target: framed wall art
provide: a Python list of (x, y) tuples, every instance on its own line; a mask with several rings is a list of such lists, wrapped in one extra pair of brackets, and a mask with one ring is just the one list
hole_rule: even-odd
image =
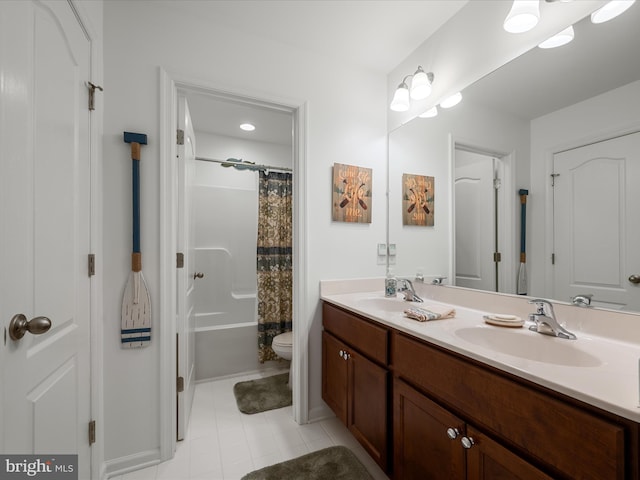
[(403, 174), (402, 179), (402, 193), (403, 197), (402, 206), (402, 213), (403, 225), (426, 226), (434, 226), (434, 200), (435, 196), (434, 187), (435, 182), (434, 177), (410, 174)]
[(371, 223), (372, 178), (372, 169), (338, 163), (334, 163), (333, 170), (332, 219), (335, 221), (361, 223)]

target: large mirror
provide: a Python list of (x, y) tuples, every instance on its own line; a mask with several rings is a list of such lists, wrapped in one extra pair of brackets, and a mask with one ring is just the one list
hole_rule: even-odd
[[(588, 17), (574, 25), (575, 37), (571, 43), (554, 49), (535, 48), (462, 91), (463, 102), (433, 118), (415, 118), (389, 134), (389, 242), (397, 245), (390, 267), (398, 275), (447, 276), (446, 284), (503, 292), (542, 296), (567, 302), (577, 294), (592, 294), (592, 306), (640, 312), (640, 264), (636, 230), (640, 225), (640, 195), (636, 192), (640, 179), (640, 42), (640, 5), (635, 5), (621, 16), (604, 24), (592, 24)], [(433, 177), (434, 226), (403, 225), (403, 174)], [(520, 225), (523, 213), (526, 219), (524, 233)]]

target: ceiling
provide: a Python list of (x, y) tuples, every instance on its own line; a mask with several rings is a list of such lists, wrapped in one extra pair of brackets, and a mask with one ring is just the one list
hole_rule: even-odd
[[(181, 10), (181, 14), (188, 14), (204, 18), (213, 25), (219, 24), (229, 28), (335, 59), (387, 75), (470, 0), (200, 0), (154, 0), (155, 5)], [(192, 95), (189, 101), (192, 118), (197, 130), (231, 136), (283, 144), (291, 144), (291, 116), (287, 113), (252, 107), (201, 95)], [(241, 131), (237, 125), (252, 118), (257, 130), (249, 134)]]

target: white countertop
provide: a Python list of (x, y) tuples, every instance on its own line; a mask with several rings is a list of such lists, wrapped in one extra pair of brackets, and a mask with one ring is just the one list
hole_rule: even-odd
[[(382, 289), (336, 293), (337, 288), (321, 288), (321, 299), (418, 338), (479, 361), (636, 422), (640, 422), (640, 345), (633, 343), (591, 334), (585, 331), (575, 332), (578, 340), (566, 340), (530, 331), (528, 320), (523, 328), (506, 328), (489, 325), (484, 322), (483, 315), (490, 313), (512, 313), (499, 308), (497, 304), (492, 312), (483, 311), (428, 299), (422, 303), (404, 302), (400, 293), (397, 298), (385, 298)], [(402, 312), (409, 307), (428, 308), (429, 305), (454, 307), (456, 311), (455, 318), (422, 322), (407, 318)], [(364, 284), (365, 288), (380, 285), (378, 281)], [(488, 343), (497, 342), (495, 348)]]

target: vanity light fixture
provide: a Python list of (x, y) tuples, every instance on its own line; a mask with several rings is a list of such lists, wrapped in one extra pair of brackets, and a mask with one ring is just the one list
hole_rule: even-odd
[[(434, 80), (434, 74), (431, 72), (426, 73), (421, 66), (419, 66), (414, 74), (405, 76), (403, 80), (396, 90), (390, 106), (391, 110), (400, 112), (407, 111), (410, 107), (410, 99), (419, 100), (427, 98), (431, 93), (431, 86)], [(409, 88), (406, 82), (411, 76), (411, 88)]]
[(574, 30), (573, 26), (570, 26), (560, 32), (539, 44), (538, 47), (543, 49), (554, 48), (567, 44), (573, 40), (575, 36)]
[(591, 14), (591, 21), (595, 24), (603, 23), (612, 19), (623, 13), (635, 3), (635, 0), (612, 0)]
[(506, 31), (510, 33), (524, 33), (534, 28), (537, 24), (540, 18), (539, 5), (539, 0), (514, 0), (512, 7), (504, 22), (503, 26)]
[(438, 114), (437, 106), (435, 106), (418, 115), (418, 117), (423, 118), (432, 118), (437, 116)]
[(457, 92), (444, 100), (440, 103), (440, 107), (445, 108), (450, 108), (456, 105), (461, 101), (462, 97), (461, 92)]
[(240, 129), (244, 130), (245, 131), (254, 131), (256, 127), (253, 124), (249, 123), (244, 123), (240, 125)]

